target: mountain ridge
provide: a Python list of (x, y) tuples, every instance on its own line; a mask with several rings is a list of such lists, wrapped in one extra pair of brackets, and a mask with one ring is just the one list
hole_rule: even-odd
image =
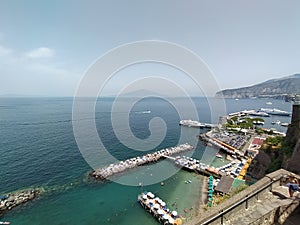
[(291, 75), (280, 78), (272, 79), (256, 84), (249, 86), (238, 88), (227, 89), (219, 91), (215, 95), (216, 97), (229, 98), (237, 98), (241, 99), (248, 98), (273, 97), (282, 97), (287, 95), (291, 95), (295, 94), (300, 93), (300, 73), (295, 74)]

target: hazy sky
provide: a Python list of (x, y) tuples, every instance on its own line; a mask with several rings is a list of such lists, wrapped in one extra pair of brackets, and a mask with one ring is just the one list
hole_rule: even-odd
[[(260, 0), (192, 1), (149, 1), (88, 1), (84, 0), (72, 1), (30, 1), (1, 0), (0, 5), (0, 95), (12, 94), (25, 95), (56, 96), (72, 96), (80, 80), (88, 68), (97, 58), (116, 46), (129, 42), (153, 39), (173, 42), (186, 47), (198, 54), (206, 63), (213, 72), (221, 88), (231, 88), (254, 84), (269, 79), (300, 72), (300, 22), (300, 1)], [(114, 91), (122, 86), (122, 76), (107, 88), (107, 93)], [(178, 76), (179, 81), (185, 82), (184, 76)], [(146, 67), (147, 74), (151, 74), (151, 68)], [(192, 86), (188, 89), (192, 92), (197, 93)], [(166, 75), (172, 79), (172, 73)], [(153, 73), (158, 73), (157, 68)], [(161, 73), (169, 73), (165, 70)]]

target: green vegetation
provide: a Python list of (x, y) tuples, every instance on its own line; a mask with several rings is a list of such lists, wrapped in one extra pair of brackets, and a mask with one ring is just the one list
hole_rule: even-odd
[(217, 194), (219, 195), (214, 196), (214, 205), (216, 205), (220, 204), (228, 199), (229, 199), (233, 196), (244, 190), (249, 186), (245, 184), (243, 184), (236, 188), (232, 191), (231, 190), (230, 194), (221, 195)]
[(276, 137), (271, 137), (267, 138), (263, 145), (262, 144), (261, 150), (265, 151), (270, 157), (271, 161), (271, 162), (266, 172), (267, 173), (269, 173), (277, 170), (280, 169), (285, 158), (289, 158), (292, 154), (293, 152), (294, 144), (287, 142), (284, 137), (280, 136), (274, 136)]
[(260, 122), (264, 122), (264, 120), (263, 118), (259, 118), (241, 117), (236, 116), (226, 121), (228, 122), (225, 125), (226, 128), (234, 128), (249, 129), (253, 129), (255, 127), (254, 123), (258, 121)]

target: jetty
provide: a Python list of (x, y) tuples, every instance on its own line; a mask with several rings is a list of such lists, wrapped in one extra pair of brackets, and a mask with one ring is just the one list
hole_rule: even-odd
[(0, 215), (5, 213), (6, 211), (10, 210), (15, 207), (25, 203), (35, 198), (40, 194), (40, 190), (36, 189), (31, 189), (33, 190), (24, 190), (11, 193), (3, 195), (0, 196)]
[(157, 162), (158, 161), (163, 158), (176, 154), (194, 149), (194, 147), (186, 143), (173, 147), (166, 148), (152, 153), (149, 153), (143, 156), (140, 156), (128, 159), (124, 161), (121, 161), (117, 163), (111, 164), (102, 168), (100, 168), (92, 172), (91, 173), (90, 175), (96, 179), (104, 180), (110, 177), (121, 173), (133, 168), (151, 163)]
[(141, 205), (144, 208), (152, 215), (161, 223), (165, 225), (179, 225), (183, 224), (181, 219), (178, 215), (177, 211), (172, 211), (168, 208), (167, 207), (165, 202), (158, 197), (157, 197), (151, 192), (144, 192), (138, 196), (138, 201)]
[(217, 124), (203, 123), (198, 121), (190, 120), (181, 120), (179, 123), (179, 125), (184, 126), (199, 128), (213, 128), (218, 126)]
[(163, 155), (163, 157), (174, 161), (176, 166), (178, 166), (185, 170), (199, 174), (201, 174), (207, 176), (213, 176), (217, 178), (219, 178), (222, 174), (217, 168), (213, 167), (212, 167), (201, 162), (200, 161), (200, 160), (185, 156), (179, 157), (181, 156), (178, 156), (175, 158)]

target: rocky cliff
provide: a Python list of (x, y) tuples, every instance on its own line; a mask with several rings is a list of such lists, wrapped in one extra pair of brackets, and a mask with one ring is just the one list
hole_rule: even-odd
[(281, 147), (275, 149), (274, 146), (267, 146), (267, 148), (262, 147), (259, 153), (252, 162), (248, 171), (254, 178), (259, 179), (265, 175), (266, 173), (274, 171), (280, 168), (284, 168), (288, 170), (297, 174), (300, 174), (300, 165), (299, 161), (300, 157), (300, 103), (293, 105), (293, 112), (292, 116), (291, 123), (288, 128), (286, 136), (280, 143)]
[(281, 78), (282, 79), (275, 79), (269, 80), (265, 82), (251, 86), (234, 89), (228, 89), (220, 91), (216, 93), (216, 97), (233, 98), (237, 98), (241, 99), (245, 98), (262, 97), (278, 97), (287, 95), (291, 94), (300, 93), (300, 74), (294, 74), (294, 75)]
[(293, 111), (292, 120), (287, 132), (286, 138), (286, 142), (290, 144), (290, 146), (293, 146), (293, 150), (291, 156), (292, 157), (287, 157), (285, 158), (283, 163), (283, 167), (298, 174), (300, 174), (300, 165), (299, 161), (300, 157), (300, 103), (298, 104), (294, 104), (293, 107)]

